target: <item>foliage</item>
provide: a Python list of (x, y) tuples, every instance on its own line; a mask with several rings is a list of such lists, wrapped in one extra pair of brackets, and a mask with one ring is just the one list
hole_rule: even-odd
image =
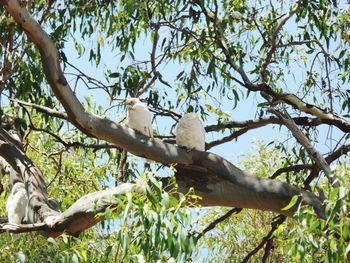
[[(248, 78), (253, 85), (266, 84), (278, 95), (292, 93), (305, 101), (306, 108), (315, 107), (345, 119), (350, 117), (350, 36), (350, 11), (343, 1), (261, 1), (217, 0), (103, 1), (54, 1), (52, 6), (39, 0), (30, 2), (29, 11), (55, 42), (67, 80), (88, 111), (124, 123), (126, 109), (114, 102), (113, 97), (143, 96), (154, 115), (155, 135), (172, 141), (178, 114), (184, 112), (197, 112), (206, 124), (216, 124), (216, 129), (207, 134), (208, 149), (230, 159), (243, 147), (232, 147), (232, 140), (244, 140), (241, 136), (254, 129), (239, 122), (243, 119), (270, 117), (269, 108), (287, 112), (294, 118), (310, 118), (299, 126), (305, 136), (326, 157), (348, 143), (350, 136), (333, 123), (309, 114), (290, 104), (278, 99), (272, 103), (261, 98), (243, 77)], [(64, 236), (54, 240), (23, 233), (17, 242), (12, 242), (9, 234), (0, 235), (0, 261), (14, 261), (23, 257), (30, 262), (44, 261), (61, 262), (104, 262), (144, 260), (148, 262), (172, 260), (183, 261), (195, 258), (199, 261), (220, 261), (241, 260), (256, 247), (270, 229), (271, 220), (277, 215), (267, 212), (244, 210), (218, 226), (198, 241), (192, 236), (194, 213), (188, 206), (193, 193), (175, 198), (175, 192), (168, 193), (150, 175), (146, 195), (126, 196), (116, 207), (108, 209), (103, 216), (110, 219), (76, 237)], [(60, 200), (63, 211), (83, 195), (115, 185), (121, 157), (121, 153), (112, 148), (95, 149), (87, 146), (103, 143), (81, 133), (70, 122), (41, 113), (31, 107), (21, 105), (11, 99), (18, 99), (62, 111), (61, 107), (46, 81), (39, 52), (5, 10), (0, 5), (0, 62), (1, 120), (12, 119), (9, 129), (16, 129), (23, 139), (25, 153), (43, 172), (50, 196)], [(295, 220), (289, 219), (274, 232), (274, 248), (269, 256), (278, 262), (334, 262), (349, 261), (349, 156), (337, 158), (334, 171), (342, 185), (337, 190), (330, 186), (320, 173), (312, 183), (310, 190), (315, 193), (319, 190), (325, 193), (327, 212), (325, 221), (316, 219), (309, 208), (300, 208)], [(257, 142), (256, 155), (246, 155), (240, 166), (256, 176), (268, 178), (279, 169), (295, 165), (314, 166), (313, 160), (288, 132), (279, 126), (276, 130), (283, 139), (265, 144)], [(314, 170), (304, 169), (280, 174), (278, 179), (300, 188), (304, 187), (305, 181)], [(133, 181), (143, 173), (143, 163), (139, 158), (128, 156), (128, 173)], [(198, 220), (203, 228), (227, 209), (216, 208), (208, 212), (204, 209)], [(10, 192), (8, 178), (0, 178), (5, 188), (0, 197), (0, 211), (4, 211), (5, 201)], [(295, 14), (281, 24), (286, 15), (297, 7)], [(265, 254), (262, 248), (253, 258), (257, 261)], [(155, 163), (150, 168), (153, 172), (163, 167)], [(219, 126), (230, 121), (239, 121), (224, 128)], [(256, 134), (264, 138), (270, 131)], [(318, 124), (310, 124), (310, 119), (317, 120)], [(163, 174), (172, 175), (172, 171), (166, 170)]]
[[(350, 224), (348, 212), (348, 207), (350, 203), (349, 180), (349, 163), (338, 164), (334, 171), (343, 183), (344, 187), (334, 189), (329, 187), (327, 182), (323, 181), (317, 185), (326, 195), (327, 199), (325, 204), (327, 211), (325, 221), (317, 219), (313, 210), (306, 207), (300, 207), (294, 219), (289, 219), (278, 227), (274, 234), (273, 248), (271, 258), (276, 262), (347, 262), (350, 256), (349, 236)], [(241, 262), (248, 253), (253, 250), (270, 230), (270, 224), (275, 214), (260, 211), (244, 210), (238, 214), (231, 216), (230, 219), (219, 225), (198, 243), (198, 248), (205, 248), (213, 252), (208, 254), (206, 259), (215, 262), (222, 260), (226, 262), (233, 258)], [(272, 173), (276, 164), (282, 165), (278, 150), (266, 147), (261, 141), (255, 145), (256, 154), (244, 155), (240, 164), (244, 169), (261, 171), (260, 176), (265, 177)], [(225, 213), (227, 209), (220, 208), (209, 210), (201, 222), (204, 226)], [(252, 262), (259, 262), (264, 253), (263, 248), (252, 258)], [(199, 253), (198, 258), (203, 258)]]

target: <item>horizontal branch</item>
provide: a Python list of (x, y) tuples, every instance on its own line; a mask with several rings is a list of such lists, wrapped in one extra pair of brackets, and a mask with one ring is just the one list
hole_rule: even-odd
[(311, 165), (299, 164), (301, 165), (296, 165), (285, 167), (283, 167), (274, 172), (274, 174), (270, 176), (270, 179), (274, 179), (276, 178), (283, 173), (294, 172), (299, 172), (303, 170), (309, 170), (313, 169), (313, 166)]
[(32, 103), (31, 103), (16, 99), (10, 99), (10, 100), (19, 104), (22, 105), (31, 107), (35, 109), (39, 112), (46, 114), (50, 116), (55, 117), (66, 120), (68, 120), (68, 117), (66, 113), (53, 110), (53, 109), (43, 106)]
[(25, 224), (19, 225), (8, 223), (0, 224), (0, 232), (22, 233), (27, 232), (39, 231), (46, 236), (56, 237), (64, 233), (68, 235), (76, 236), (84, 230), (87, 229), (104, 219), (95, 215), (102, 213), (108, 208), (112, 208), (117, 205), (119, 201), (118, 196), (137, 191), (142, 191), (142, 185), (131, 184), (129, 183), (125, 183), (113, 188), (99, 191), (85, 195), (78, 200), (64, 212), (54, 215), (48, 216), (43, 220), (45, 221), (32, 224)]
[[(253, 129), (263, 127), (270, 124), (276, 124), (283, 125), (283, 122), (278, 118), (274, 116), (270, 116), (266, 118), (262, 118), (254, 120), (240, 121), (234, 121), (224, 122), (219, 124), (213, 125), (209, 125), (205, 127), (206, 132), (219, 131), (224, 129), (237, 128), (246, 128)], [(304, 126), (313, 127), (318, 126), (324, 124), (331, 125), (335, 125), (335, 122), (328, 119), (324, 119), (304, 117), (296, 117), (292, 118), (297, 125)], [(347, 126), (336, 126), (341, 130), (345, 132), (347, 131)]]

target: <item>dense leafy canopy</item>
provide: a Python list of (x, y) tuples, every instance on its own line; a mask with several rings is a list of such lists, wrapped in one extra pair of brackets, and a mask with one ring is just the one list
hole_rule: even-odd
[[(0, 1), (0, 77), (2, 128), (18, 133), (25, 153), (43, 173), (49, 196), (59, 200), (63, 212), (83, 195), (122, 183), (121, 178), (131, 182), (143, 178), (149, 182), (144, 193), (131, 193), (118, 197), (115, 205), (98, 215), (106, 220), (74, 237), (64, 236), (54, 239), (28, 233), (13, 242), (9, 233), (0, 234), (0, 261), (17, 259), (31, 261), (97, 262), (184, 261), (239, 261), (267, 259), (284, 262), (339, 262), (349, 260), (350, 227), (348, 209), (350, 201), (349, 178), (350, 87), (350, 10), (343, 1), (241, 1), (235, 0), (85, 1), (47, 1), (21, 2), (55, 43), (66, 78), (77, 96), (89, 112), (124, 123), (125, 107), (113, 101), (114, 97), (143, 97), (153, 114), (154, 135), (165, 142), (175, 143), (174, 128), (182, 112), (197, 112), (207, 129), (206, 149), (227, 158), (237, 157), (243, 150), (234, 148), (245, 135), (264, 126), (274, 127), (282, 139), (272, 138), (262, 133), (261, 138), (269, 140), (255, 143), (255, 153), (244, 157), (238, 166), (256, 176), (264, 178), (275, 178), (316, 194), (325, 202), (325, 220), (318, 219), (311, 207), (300, 206), (295, 220), (266, 211), (236, 210), (230, 218), (216, 225), (220, 215), (228, 212), (227, 208), (193, 209), (197, 198), (195, 189), (184, 195), (176, 187), (165, 191), (165, 186), (154, 178), (176, 175), (176, 167), (165, 167), (157, 163), (144, 166), (143, 159), (129, 154), (125, 164), (125, 151), (83, 133), (64, 115), (60, 100), (50, 88), (42, 63), (43, 55), (4, 7), (6, 1)], [(10, 177), (3, 175), (1, 179), (1, 216), (5, 216), (5, 202), (11, 190)], [(294, 121), (295, 126), (309, 144), (305, 144), (282, 118)], [(331, 171), (319, 164), (312, 150), (317, 151)], [(331, 177), (340, 181), (337, 187), (329, 182)], [(55, 113), (40, 109), (38, 105), (53, 109)], [(210, 232), (206, 227), (211, 223), (214, 227)]]

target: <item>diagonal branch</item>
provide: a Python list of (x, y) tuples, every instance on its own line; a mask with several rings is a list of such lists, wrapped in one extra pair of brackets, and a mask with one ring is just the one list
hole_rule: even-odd
[(224, 137), (217, 140), (211, 141), (213, 142), (206, 143), (205, 148), (207, 150), (211, 149), (211, 148), (227, 142), (231, 141), (235, 139), (241, 135), (242, 135), (251, 129), (248, 126), (247, 128), (243, 128), (237, 131), (236, 131), (229, 135)]
[(283, 216), (278, 216), (275, 221), (274, 220), (271, 224), (271, 228), (270, 232), (266, 235), (257, 247), (255, 248), (243, 259), (242, 263), (244, 262), (248, 262), (250, 258), (260, 250), (270, 239), (278, 227), (280, 225), (284, 222), (286, 218)]
[(235, 63), (231, 55), (227, 42), (220, 24), (218, 21), (217, 13), (217, 9), (215, 13), (216, 14), (211, 14), (206, 8), (202, 2), (198, 0), (193, 0), (192, 2), (200, 6), (202, 11), (207, 18), (213, 23), (215, 32), (215, 38), (217, 42), (224, 54), (227, 62), (236, 72), (238, 72), (242, 79), (244, 83), (249, 89), (253, 90), (257, 90), (255, 85), (251, 82), (244, 70), (239, 65)]
[(286, 103), (299, 110), (308, 114), (310, 114), (318, 118), (323, 122), (333, 125), (337, 126), (340, 129), (345, 132), (350, 132), (350, 123), (336, 115), (328, 112), (314, 105), (307, 103), (303, 101), (299, 98), (296, 95), (287, 93), (283, 93), (275, 97), (272, 102), (275, 106), (276, 105), (280, 103)]
[(223, 215), (216, 219), (207, 226), (200, 232), (196, 235), (196, 239), (198, 240), (208, 232), (215, 228), (217, 224), (218, 224), (224, 221), (228, 218), (233, 214), (237, 214), (241, 212), (243, 210), (240, 208), (233, 208)]
[(270, 43), (270, 47), (268, 51), (265, 59), (263, 63), (262, 64), (260, 72), (260, 79), (263, 80), (265, 79), (265, 76), (267, 68), (271, 61), (273, 53), (274, 53), (277, 47), (277, 38), (279, 33), (285, 24), (299, 9), (301, 5), (301, 0), (297, 0), (296, 2), (296, 6), (283, 16), (282, 19), (276, 28), (271, 37)]
[(321, 154), (314, 148), (306, 137), (300, 130), (292, 119), (289, 115), (288, 113), (283, 114), (277, 110), (271, 109), (269, 111), (277, 116), (283, 121), (285, 125), (291, 132), (296, 139), (305, 149), (308, 153), (311, 159), (312, 158), (313, 159), (320, 169), (322, 169), (330, 182), (331, 183), (335, 186), (339, 186), (339, 183), (335, 181), (331, 174), (331, 171), (328, 165), (328, 164)]
[[(327, 156), (325, 159), (328, 164), (330, 164), (334, 161), (338, 159), (342, 156), (348, 154), (346, 153), (350, 152), (350, 144), (346, 144), (348, 145), (343, 145), (339, 148)], [(313, 168), (311, 172), (309, 175), (306, 179), (304, 183), (304, 187), (302, 188), (306, 189), (310, 187), (309, 186), (313, 179), (315, 179), (320, 171), (319, 167), (314, 169)]]

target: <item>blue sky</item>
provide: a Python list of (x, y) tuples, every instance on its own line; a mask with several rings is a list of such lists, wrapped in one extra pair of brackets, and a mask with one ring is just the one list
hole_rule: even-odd
[[(270, 125), (250, 131), (239, 137), (237, 141), (233, 141), (215, 147), (209, 150), (235, 163), (241, 156), (254, 152), (253, 146), (255, 139), (261, 140), (267, 143), (273, 141), (286, 142), (286, 146), (292, 147), (295, 143), (294, 139), (287, 140), (290, 136), (288, 130), (284, 127)], [(95, 68), (92, 63), (88, 61), (88, 55), (86, 54), (79, 58), (74, 46), (72, 39), (68, 39), (64, 52), (71, 63), (88, 75), (97, 79), (108, 85), (113, 83), (113, 79), (110, 79), (112, 82), (108, 83), (104, 75), (107, 69), (116, 71), (121, 67), (120, 56), (116, 55), (118, 52), (112, 50), (112, 44), (106, 38), (104, 46), (101, 50), (101, 63), (99, 67)], [(256, 112), (256, 105), (264, 101), (258, 93), (251, 93), (249, 97), (240, 101), (234, 110), (227, 100), (222, 100), (220, 107), (222, 111), (227, 112), (231, 115), (231, 119), (240, 121), (251, 119), (257, 119)], [(330, 128), (326, 125), (322, 125), (319, 130), (319, 134), (317, 148), (321, 153), (327, 153), (330, 146), (334, 146), (328, 138), (331, 133), (334, 138), (339, 138), (343, 134), (336, 128)], [(88, 90), (82, 82), (79, 82), (77, 88), (77, 95), (83, 103), (84, 97), (89, 96), (99, 104), (105, 108), (109, 108), (109, 99), (104, 92), (96, 90)], [(135, 51), (135, 56), (138, 61), (149, 59), (151, 47), (149, 38), (143, 38), (136, 44)], [(179, 72), (180, 66), (175, 64), (168, 64), (159, 69), (165, 78), (170, 84), (175, 86), (174, 80), (177, 73)], [(163, 118), (156, 123), (160, 132), (166, 132), (173, 123), (171, 119)], [(125, 116), (123, 109), (114, 108), (107, 113), (108, 118), (115, 120), (118, 114)], [(226, 132), (225, 134), (211, 133), (206, 133), (206, 140), (207, 142), (229, 134)], [(98, 33), (88, 41), (83, 41), (87, 49), (92, 45), (96, 44), (100, 35)], [(297, 67), (294, 73), (298, 80), (305, 74)], [(207, 104), (216, 104), (218, 107), (218, 102), (208, 97), (205, 99)], [(296, 84), (296, 80), (290, 77), (285, 81), (292, 86)], [(75, 77), (66, 75), (72, 87), (75, 82)], [(209, 119), (205, 121), (204, 125), (215, 124), (215, 119)], [(73, 68), (67, 68), (65, 72), (74, 72)], [(175, 96), (174, 92), (168, 90), (169, 96)], [(152, 88), (157, 90), (157, 84)]]

